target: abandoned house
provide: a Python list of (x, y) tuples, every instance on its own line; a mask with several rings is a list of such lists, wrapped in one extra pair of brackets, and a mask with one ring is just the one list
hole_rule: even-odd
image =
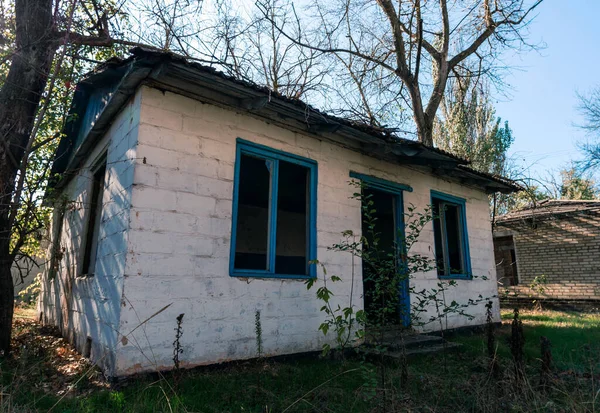
[(529, 305), (534, 300), (549, 308), (566, 308), (584, 310), (600, 308), (600, 201), (574, 200), (545, 200), (533, 206), (497, 217), (494, 232), (494, 247), (500, 296), (503, 302), (508, 305)]
[[(328, 250), (348, 230), (361, 235), (362, 209), (350, 180), (365, 181), (373, 196), (382, 234), (392, 244), (403, 227), (404, 213), (411, 204), (421, 212), (431, 204), (446, 212), (424, 229), (412, 252), (438, 257), (439, 269), (417, 275), (410, 281), (419, 289), (435, 287), (440, 280), (459, 280), (447, 293), (446, 299), (464, 303), (479, 296), (492, 298), (498, 304), (488, 194), (519, 189), (509, 181), (473, 171), (461, 159), (411, 140), (393, 137), (383, 131), (321, 113), (303, 103), (169, 54), (134, 49), (130, 58), (108, 60), (78, 84), (64, 134), (54, 158), (51, 202), (54, 206), (49, 268), (44, 277), (38, 312), (44, 322), (56, 325), (75, 346), (112, 377), (172, 368), (176, 321), (183, 314), (180, 363), (185, 367), (256, 357), (255, 316), (260, 311), (264, 355), (279, 355), (320, 350), (324, 343), (334, 343), (333, 334), (324, 335), (318, 328), (325, 317), (314, 290), (307, 290), (305, 280), (323, 274), (311, 261), (317, 259), (332, 273), (343, 279), (333, 286), (335, 302), (346, 303), (352, 291), (355, 308), (362, 309), (367, 294), (361, 281), (361, 262), (347, 253)], [(456, 315), (446, 319), (448, 328), (485, 323), (485, 308), (480, 305), (469, 309), (472, 320)], [(410, 291), (399, 287), (402, 302), (410, 308)], [(430, 325), (420, 330), (435, 329), (440, 325)]]

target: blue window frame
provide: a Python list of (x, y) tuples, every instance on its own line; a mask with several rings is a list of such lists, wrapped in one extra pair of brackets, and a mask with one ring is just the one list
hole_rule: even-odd
[(316, 268), (308, 262), (316, 259), (317, 242), (316, 237), (317, 171), (317, 163), (309, 159), (277, 150), (238, 138), (237, 143), (234, 181), (231, 247), (230, 254), (230, 275), (242, 277), (283, 278), (307, 278), (316, 276)]
[(468, 279), (472, 278), (466, 216), (466, 203), (465, 199), (431, 190), (431, 201), (433, 217), (435, 255), (438, 277), (442, 279)]

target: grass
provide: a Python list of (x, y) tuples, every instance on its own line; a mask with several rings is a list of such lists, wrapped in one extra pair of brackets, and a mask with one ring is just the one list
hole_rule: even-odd
[[(307, 357), (281, 361), (250, 361), (225, 366), (184, 371), (174, 374), (137, 377), (111, 387), (102, 380), (98, 372), (77, 355), (52, 331), (29, 321), (26, 314), (19, 313), (16, 321), (15, 342), (18, 346), (14, 360), (0, 362), (2, 393), (1, 412), (53, 411), (58, 412), (331, 412), (456, 412), (595, 411), (600, 409), (597, 382), (600, 378), (600, 315), (557, 312), (523, 312), (522, 317), (526, 339), (525, 350), (528, 380), (516, 386), (512, 372), (508, 342), (511, 313), (502, 313), (504, 324), (497, 332), (498, 353), (502, 374), (495, 379), (489, 374), (485, 338), (479, 334), (456, 335), (450, 340), (462, 343), (461, 351), (410, 358), (408, 367), (409, 382), (403, 389), (400, 385), (400, 368), (388, 362), (384, 371), (372, 363), (355, 360), (344, 362)], [(552, 341), (555, 366), (551, 387), (545, 390), (538, 389), (539, 345), (540, 335)], [(385, 376), (385, 386), (380, 381), (382, 371)]]
[[(552, 344), (552, 354), (557, 369), (564, 371), (572, 370), (579, 372), (589, 371), (590, 367), (589, 363), (600, 351), (600, 314), (591, 314), (555, 311), (526, 311), (521, 313), (520, 317), (523, 323), (526, 340), (524, 349), (527, 363), (535, 363), (540, 356), (540, 337), (544, 336), (549, 339)], [(513, 311), (503, 310), (502, 315), (503, 327), (497, 332), (498, 350), (499, 355), (504, 358), (511, 357), (508, 343), (510, 335), (510, 323), (513, 317)], [(483, 340), (478, 336), (463, 336), (455, 338), (457, 342), (461, 342), (467, 350), (476, 355), (484, 355), (487, 351)], [(596, 366), (596, 370), (600, 373), (600, 366)]]

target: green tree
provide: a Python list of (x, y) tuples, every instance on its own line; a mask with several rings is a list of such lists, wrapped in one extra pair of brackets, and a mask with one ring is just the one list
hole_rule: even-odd
[(449, 81), (449, 87), (442, 101), (441, 110), (441, 115), (434, 124), (434, 141), (437, 147), (461, 157), (469, 160), (472, 167), (480, 171), (499, 175), (506, 174), (507, 151), (514, 140), (511, 130), (506, 122), (502, 122), (501, 117), (496, 117), (495, 110), (490, 100), (490, 93), (489, 88), (474, 81), (471, 77), (466, 76), (461, 78), (454, 78)]
[(596, 181), (589, 177), (585, 176), (574, 168), (565, 169), (560, 172), (561, 182), (559, 189), (559, 194), (561, 199), (576, 200), (594, 200), (599, 198), (600, 190)]

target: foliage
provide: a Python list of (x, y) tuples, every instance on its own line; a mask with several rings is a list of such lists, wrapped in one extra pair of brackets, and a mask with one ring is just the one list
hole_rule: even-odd
[[(308, 357), (272, 362), (267, 369), (262, 363), (231, 363), (208, 369), (182, 370), (177, 381), (171, 374), (140, 376), (112, 386), (102, 380), (101, 374), (90, 366), (63, 340), (57, 337), (54, 332), (31, 321), (23, 322), (22, 315), (18, 313), (14, 339), (19, 343), (13, 361), (0, 362), (0, 385), (3, 397), (0, 403), (1, 412), (46, 412), (55, 405), (53, 412), (149, 412), (153, 411), (192, 412), (323, 412), (363, 413), (377, 411), (373, 401), (378, 384), (373, 373), (377, 367), (368, 362), (326, 360)], [(389, 386), (390, 411), (427, 411), (444, 413), (463, 412), (596, 412), (600, 406), (598, 397), (597, 372), (600, 367), (600, 315), (545, 311), (547, 312), (522, 312), (520, 316), (525, 334), (524, 356), (526, 379), (523, 392), (513, 392), (512, 361), (508, 343), (512, 313), (503, 312), (506, 323), (498, 330), (498, 360), (502, 373), (497, 379), (490, 380), (485, 335), (474, 333), (453, 336), (453, 340), (463, 344), (460, 351), (416, 357), (409, 367), (409, 375), (414, 378), (404, 390), (394, 385)], [(535, 391), (539, 379), (541, 335), (552, 341), (553, 371), (545, 392)], [(389, 363), (387, 381), (394, 384), (399, 382), (400, 371), (397, 365)], [(257, 375), (263, 376), (261, 397), (256, 401), (254, 387)], [(448, 364), (448, 370), (440, 369), (444, 358)]]
[(261, 312), (258, 310), (256, 310), (255, 315), (255, 323), (256, 345), (256, 350), (258, 358), (262, 358), (263, 356), (263, 340), (262, 331)]
[[(348, 305), (342, 308), (339, 303), (335, 304), (332, 300), (334, 294), (327, 286), (328, 281), (335, 283), (341, 281), (340, 277), (334, 275), (328, 276), (326, 267), (321, 265), (323, 276), (323, 285), (316, 290), (316, 297), (324, 303), (320, 310), (326, 314), (325, 320), (320, 324), (319, 329), (326, 336), (331, 329), (335, 334), (335, 339), (338, 349), (343, 357), (346, 349), (353, 339), (361, 339), (364, 335), (365, 314), (363, 310), (356, 310), (356, 306), (352, 303), (352, 293)], [(317, 282), (318, 278), (311, 278), (305, 282), (307, 289), (311, 289)], [(328, 354), (331, 350), (330, 344), (326, 343), (323, 346), (323, 355)], [(348, 231), (343, 234), (348, 239), (353, 236), (351, 232)], [(311, 264), (316, 265), (321, 264), (317, 261), (312, 261)], [(352, 271), (352, 284), (354, 284), (354, 271)]]
[(520, 385), (524, 378), (525, 373), (524, 366), (524, 351), (525, 339), (522, 322), (519, 317), (519, 309), (515, 307), (513, 314), (513, 320), (511, 324), (510, 349), (514, 366), (516, 385), (515, 389), (520, 389)]
[(437, 147), (470, 161), (473, 168), (483, 172), (499, 175), (503, 175), (506, 171), (507, 152), (514, 140), (511, 130), (506, 122), (495, 116), (495, 110), (490, 100), (490, 88), (469, 77), (449, 79), (448, 88), (441, 105), (441, 116), (435, 121), (434, 140)]
[(560, 172), (561, 180), (562, 181), (559, 188), (559, 194), (561, 199), (576, 200), (592, 200), (600, 198), (600, 189), (597, 183), (594, 179), (585, 176), (575, 168), (571, 168), (569, 169), (565, 169)]
[(177, 315), (176, 322), (176, 326), (174, 330), (176, 331), (175, 339), (173, 343), (173, 358), (174, 366), (175, 370), (179, 370), (180, 366), (180, 356), (183, 352), (181, 344), (181, 338), (183, 335), (183, 324), (182, 326), (183, 321), (184, 313)]
[(538, 298), (543, 295), (545, 291), (546, 287), (545, 287), (548, 282), (547, 276), (543, 274), (539, 275), (536, 275), (528, 286), (531, 292), (529, 296), (535, 306), (538, 310), (541, 309), (541, 302)]
[(21, 300), (27, 303), (35, 303), (41, 291), (41, 280), (42, 274), (38, 273), (35, 277), (33, 281), (25, 288), (19, 292), (19, 296)]
[[(450, 315), (472, 318), (467, 312), (468, 308), (479, 304), (485, 299), (480, 295), (462, 304), (454, 300), (447, 302), (446, 297), (448, 291), (459, 286), (456, 280), (440, 280), (431, 288), (417, 288), (410, 280), (417, 274), (436, 270), (436, 260), (428, 254), (421, 254), (413, 250), (426, 226), (434, 219), (431, 206), (419, 211), (412, 205), (407, 206), (407, 211), (404, 215), (404, 223), (391, 250), (386, 249), (383, 245), (377, 222), (377, 211), (371, 194), (366, 192), (368, 184), (352, 181), (351, 185), (361, 190), (353, 194), (353, 198), (361, 203), (363, 226), (363, 233), (359, 239), (350, 231), (344, 231), (342, 241), (327, 248), (331, 251), (350, 253), (353, 259), (351, 281), (354, 285), (354, 259), (361, 259), (363, 271), (362, 275), (363, 283), (369, 283), (369, 292), (363, 292), (363, 296), (367, 295), (377, 305), (357, 312), (350, 293), (350, 303), (346, 306), (331, 304), (334, 294), (327, 284), (328, 280), (334, 283), (342, 281), (343, 277), (335, 276), (328, 277), (326, 268), (323, 264), (323, 285), (317, 289), (316, 297), (325, 303), (321, 309), (327, 316), (319, 328), (326, 335), (330, 329), (334, 331), (338, 348), (346, 348), (350, 343), (350, 338), (359, 339), (365, 336), (365, 331), (376, 331), (375, 335), (369, 335), (376, 349), (383, 352), (387, 349), (383, 332), (387, 326), (402, 323), (405, 318), (409, 319), (409, 325), (413, 327), (422, 327), (435, 322), (439, 323), (440, 330), (445, 329), (444, 322)], [(405, 294), (410, 294), (414, 301), (408, 310), (400, 301), (399, 287), (406, 289)], [(309, 290), (317, 283), (318, 279), (310, 279), (306, 283)], [(353, 338), (350, 333), (353, 325), (357, 329)], [(329, 344), (324, 344), (324, 353), (330, 350)], [(402, 329), (399, 334), (405, 334)]]
[(536, 205), (540, 202), (551, 198), (547, 191), (541, 189), (539, 185), (529, 185), (522, 191), (509, 194), (495, 194), (492, 199), (494, 215), (496, 216), (519, 210), (525, 208), (531, 207)]

